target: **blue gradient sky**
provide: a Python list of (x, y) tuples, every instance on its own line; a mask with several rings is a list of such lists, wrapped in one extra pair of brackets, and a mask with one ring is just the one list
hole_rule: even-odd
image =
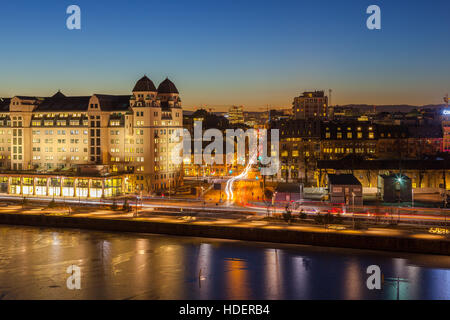
[[(305, 90), (333, 88), (333, 104), (361, 103), (376, 104), (418, 104), (441, 103), (443, 95), (450, 90), (450, 0), (400, 0), (378, 1), (353, 0), (277, 1), (230, 0), (130, 1), (63, 1), (18, 1), (1, 1), (0, 10), (0, 96), (27, 95), (51, 95), (59, 88), (67, 95), (88, 95), (95, 93), (128, 94), (139, 77), (145, 73), (157, 84), (167, 76), (173, 80), (180, 91), (185, 106), (243, 104), (249, 107), (289, 107), (294, 96)], [(82, 13), (82, 31), (66, 30), (66, 8), (71, 4), (80, 5)], [(366, 8), (372, 4), (380, 5), (382, 12), (382, 31), (371, 31), (366, 28)]]

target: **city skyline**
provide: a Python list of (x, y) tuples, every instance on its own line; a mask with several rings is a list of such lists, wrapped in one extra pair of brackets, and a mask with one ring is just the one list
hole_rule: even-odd
[(176, 83), (183, 96), (183, 103), (186, 109), (205, 106), (224, 112), (231, 105), (243, 105), (250, 111), (260, 111), (268, 105), (272, 108), (290, 108), (294, 97), (304, 91), (333, 89), (331, 105), (358, 104), (404, 104), (415, 105), (442, 104), (442, 97), (449, 91), (450, 65), (446, 52), (450, 50), (450, 24), (447, 14), (450, 4), (445, 1), (436, 1), (431, 9), (425, 1), (378, 2), (382, 13), (382, 29), (373, 31), (366, 28), (366, 7), (372, 3), (364, 1), (348, 1), (344, 5), (323, 0), (314, 3), (285, 1), (281, 5), (271, 1), (256, 7), (253, 2), (210, 3), (201, 1), (188, 4), (181, 2), (164, 3), (136, 1), (128, 4), (77, 2), (81, 9), (81, 30), (67, 30), (65, 23), (69, 2), (39, 4), (22, 0), (17, 5), (3, 4), (4, 16), (0, 22), (0, 32), (4, 47), (11, 49), (0, 51), (0, 60), (7, 61), (2, 69), (3, 76), (0, 80), (0, 97), (19, 95), (52, 96), (59, 88), (66, 96), (89, 95), (96, 93), (126, 94), (130, 91), (129, 84), (145, 74), (157, 84), (168, 77)]
[[(448, 104), (450, 89), (450, 0), (343, 0), (243, 0), (132, 0), (126, 1), (18, 0), (0, 6), (0, 206), (0, 300), (146, 300), (145, 315), (151, 311), (170, 319), (281, 318), (281, 314), (308, 314), (297, 304), (303, 300), (450, 300), (450, 109)], [(97, 310), (110, 310), (118, 316), (115, 306)]]

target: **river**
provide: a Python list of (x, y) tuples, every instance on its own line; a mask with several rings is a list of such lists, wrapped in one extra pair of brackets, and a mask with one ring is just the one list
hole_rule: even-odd
[[(450, 299), (450, 257), (444, 256), (410, 254), (294, 245), (290, 245), (142, 234), (101, 232), (81, 230), (10, 226), (2, 225), (0, 229), (0, 299), (398, 299)], [(369, 265), (378, 265), (385, 279), (381, 290), (369, 290), (365, 282), (369, 276), (365, 271)], [(81, 271), (81, 290), (68, 290), (66, 283), (68, 277), (67, 268), (72, 265), (78, 266)], [(402, 280), (397, 294), (397, 283), (391, 279), (399, 276)]]

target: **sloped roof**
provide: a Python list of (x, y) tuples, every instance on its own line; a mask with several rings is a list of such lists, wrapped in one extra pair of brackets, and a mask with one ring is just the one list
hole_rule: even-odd
[(11, 99), (9, 98), (0, 98), (0, 112), (4, 112), (9, 111), (9, 107)]
[(179, 93), (175, 85), (172, 81), (167, 78), (164, 81), (159, 84), (158, 89), (158, 93), (174, 93), (178, 94)]
[(440, 125), (429, 125), (431, 124), (424, 126), (408, 126), (409, 136), (411, 138), (443, 138), (442, 126)]
[(66, 97), (62, 92), (58, 90), (58, 92), (53, 95), (52, 98), (55, 99), (60, 98), (64, 98)]
[(403, 180), (412, 180), (409, 177), (403, 174), (392, 174), (388, 175), (384, 174), (379, 176), (384, 179), (399, 179), (399, 178)]
[(296, 183), (278, 183), (278, 184), (275, 189), (276, 192), (285, 193), (299, 193), (300, 191), (300, 184)]
[(352, 170), (417, 170), (421, 169), (428, 170), (450, 170), (450, 161), (447, 160), (434, 158), (435, 159), (418, 160), (414, 159), (414, 160), (405, 159), (399, 160), (392, 159), (382, 160), (367, 160), (353, 161), (352, 159), (330, 160), (318, 160), (317, 165), (318, 169)]
[(155, 92), (157, 91), (155, 86), (153, 82), (148, 77), (144, 75), (142, 78), (137, 81), (133, 89), (133, 92), (140, 91), (150, 91)]
[(81, 96), (65, 97), (62, 93), (58, 92), (58, 93), (51, 97), (44, 99), (42, 103), (41, 103), (36, 107), (35, 112), (51, 112), (74, 111), (86, 111), (88, 108), (89, 101), (91, 97), (89, 96)]
[(100, 105), (101, 110), (106, 111), (125, 111), (129, 109), (129, 105), (130, 95), (113, 95), (95, 94), (95, 96), (99, 99)]
[(18, 98), (24, 100), (36, 100), (40, 98), (33, 96), (32, 96), (15, 96)]
[(360, 181), (353, 175), (351, 174), (338, 174), (340, 175), (332, 174), (328, 174), (328, 180), (330, 184), (335, 185), (361, 185)]

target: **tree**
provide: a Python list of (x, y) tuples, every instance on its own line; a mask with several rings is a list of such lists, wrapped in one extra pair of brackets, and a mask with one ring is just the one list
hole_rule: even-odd
[(56, 207), (56, 203), (54, 199), (52, 199), (48, 204), (48, 208), (55, 208)]
[(325, 225), (327, 224), (331, 224), (333, 223), (335, 219), (333, 215), (329, 213), (325, 213), (327, 214), (317, 214), (315, 217), (315, 221), (316, 223)]
[(303, 210), (302, 208), (299, 214), (299, 218), (303, 220), (305, 220), (307, 217), (307, 215)]
[(263, 200), (266, 206), (267, 210), (267, 216), (269, 216), (269, 208), (272, 202), (273, 192), (271, 190), (267, 189), (265, 189), (264, 192), (264, 198)]
[(292, 219), (292, 215), (290, 206), (288, 205), (286, 205), (285, 209), (285, 213), (284, 211), (283, 216), (284, 220), (290, 224)]
[(117, 206), (117, 202), (115, 198), (114, 197), (113, 202), (111, 206), (111, 209), (115, 211), (115, 209), (116, 211), (118, 207)]

